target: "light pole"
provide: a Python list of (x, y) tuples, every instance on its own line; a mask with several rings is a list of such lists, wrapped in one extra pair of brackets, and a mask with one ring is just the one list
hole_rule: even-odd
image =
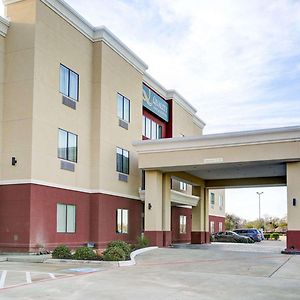
[(261, 204), (260, 206), (261, 195), (264, 193), (262, 192), (255, 192), (258, 194), (259, 198), (259, 222), (261, 218)]

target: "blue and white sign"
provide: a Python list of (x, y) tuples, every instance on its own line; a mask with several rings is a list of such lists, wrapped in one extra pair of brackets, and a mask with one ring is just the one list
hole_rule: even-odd
[(167, 122), (169, 121), (169, 110), (168, 103), (162, 98), (157, 94), (153, 92), (150, 88), (143, 84), (143, 106), (145, 107), (158, 116)]

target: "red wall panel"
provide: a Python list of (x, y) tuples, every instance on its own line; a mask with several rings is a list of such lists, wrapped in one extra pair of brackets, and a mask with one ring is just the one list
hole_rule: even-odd
[[(86, 244), (90, 239), (90, 224), (89, 220), (90, 206), (90, 195), (87, 193), (38, 185), (31, 185), (31, 193), (30, 244), (31, 248), (34, 249), (39, 244), (43, 245), (50, 250), (60, 244), (66, 244), (72, 247), (77, 247)], [(66, 204), (71, 204), (76, 205), (76, 233), (56, 233), (57, 215), (57, 203)]]
[(21, 184), (17, 185), (6, 185), (0, 186), (0, 247), (1, 251), (9, 251), (16, 252), (29, 250), (30, 217), (30, 197), (31, 189), (29, 184)]
[[(174, 207), (172, 207), (171, 212), (171, 222), (172, 238), (172, 242), (175, 243), (181, 243), (185, 242), (186, 243), (191, 241), (191, 228), (192, 214), (192, 210), (188, 208)], [(186, 223), (187, 221), (186, 228), (186, 234), (180, 234), (180, 215), (182, 215), (186, 216)]]
[(219, 232), (219, 224), (221, 221), (222, 225), (222, 231), (226, 230), (225, 229), (225, 217), (224, 217), (209, 215), (209, 226), (210, 232), (211, 230), (210, 225), (212, 220), (214, 223), (214, 233)]

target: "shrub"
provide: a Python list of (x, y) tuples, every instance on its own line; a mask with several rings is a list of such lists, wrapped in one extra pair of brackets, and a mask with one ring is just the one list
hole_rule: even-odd
[(272, 234), (268, 233), (264, 233), (264, 237), (267, 241), (268, 240), (270, 239), (270, 235)]
[(65, 245), (61, 245), (57, 247), (56, 247), (53, 252), (52, 254), (52, 258), (57, 259), (70, 259), (71, 257), (71, 253), (70, 249), (66, 246)]
[(94, 252), (91, 248), (87, 247), (79, 247), (81, 248), (77, 248), (73, 256), (74, 259), (79, 260), (92, 260), (97, 258), (96, 254)]
[(123, 241), (115, 240), (117, 241), (110, 241), (112, 242), (108, 243), (107, 248), (104, 253), (110, 249), (116, 247), (122, 249), (125, 254), (125, 259), (129, 259), (131, 251), (132, 251), (131, 246), (131, 245)]
[(126, 255), (124, 251), (121, 247), (116, 246), (112, 246), (105, 250), (104, 252), (103, 259), (106, 261), (123, 261), (126, 259)]
[(279, 238), (279, 233), (272, 233), (270, 237), (273, 239), (278, 240)]
[(135, 249), (139, 249), (144, 248), (149, 246), (150, 242), (148, 238), (143, 235), (139, 236), (137, 238), (137, 244), (135, 245)]

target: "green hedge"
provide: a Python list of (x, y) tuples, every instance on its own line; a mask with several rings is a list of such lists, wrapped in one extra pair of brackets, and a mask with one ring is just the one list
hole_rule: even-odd
[(106, 249), (103, 255), (103, 259), (106, 261), (123, 261), (126, 259), (126, 255), (123, 249), (117, 246), (113, 246), (107, 249)]
[(122, 260), (125, 260), (130, 258), (130, 254), (132, 250), (131, 245), (123, 241), (117, 240), (116, 241), (112, 241), (109, 243), (108, 244), (106, 250), (104, 251), (104, 255), (105, 257), (105, 253), (111, 248), (118, 248), (122, 249), (125, 255), (125, 258)]
[(65, 245), (61, 245), (57, 247), (56, 247), (52, 253), (52, 258), (57, 259), (70, 259), (72, 257), (70, 249), (66, 246)]
[(278, 240), (280, 235), (278, 234), (280, 233), (272, 233), (270, 236), (270, 238), (277, 240)]
[(72, 257), (73, 259), (80, 260), (93, 260), (97, 258), (97, 256), (91, 248), (87, 247), (80, 247), (79, 249), (78, 247)]

